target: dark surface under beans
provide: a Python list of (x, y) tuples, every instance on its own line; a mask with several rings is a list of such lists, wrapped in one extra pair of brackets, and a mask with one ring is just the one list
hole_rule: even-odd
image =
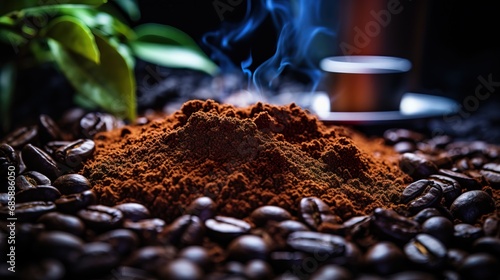
[[(0, 169), (5, 172), (11, 166), (15, 167), (16, 230), (16, 273), (7, 272), (7, 255), (1, 254), (0, 279), (291, 279), (500, 279), (500, 202), (498, 198), (500, 182), (500, 147), (480, 141), (455, 141), (446, 135), (428, 138), (423, 134), (405, 129), (389, 129), (384, 134), (384, 140), (401, 154), (400, 167), (415, 179), (402, 192), (400, 201), (404, 207), (397, 209), (378, 208), (368, 215), (356, 216), (344, 221), (335, 214), (335, 209), (316, 197), (303, 197), (298, 200), (299, 213), (295, 216), (283, 208), (271, 205), (258, 206), (248, 217), (241, 219), (219, 215), (214, 201), (208, 197), (200, 197), (185, 207), (185, 211), (170, 224), (152, 215), (146, 206), (133, 202), (116, 205), (100, 205), (89, 181), (77, 172), (94, 151), (93, 135), (120, 126), (122, 122), (105, 113), (81, 113), (57, 123), (44, 114), (36, 125), (19, 128), (0, 141)], [(9, 216), (7, 186), (2, 184), (0, 192), (0, 250), (5, 253), (9, 248)]]

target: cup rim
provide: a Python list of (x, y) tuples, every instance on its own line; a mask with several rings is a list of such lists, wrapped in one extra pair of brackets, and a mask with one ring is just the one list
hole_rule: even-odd
[(335, 73), (369, 74), (375, 74), (398, 73), (408, 72), (412, 66), (411, 62), (407, 59), (399, 57), (390, 56), (368, 55), (345, 55), (343, 56), (335, 56), (327, 57), (321, 60), (320, 66), (323, 71)]

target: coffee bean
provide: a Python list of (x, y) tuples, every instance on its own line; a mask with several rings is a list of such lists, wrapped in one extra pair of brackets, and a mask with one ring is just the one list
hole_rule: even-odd
[(301, 217), (305, 224), (309, 226), (313, 229), (317, 230), (320, 225), (324, 222), (335, 223), (342, 223), (339, 217), (333, 214), (333, 212), (328, 205), (319, 198), (315, 197), (306, 197), (301, 199), (299, 209)]
[(127, 219), (136, 222), (144, 219), (148, 219), (151, 215), (149, 211), (144, 205), (137, 203), (124, 203), (117, 205), (113, 206), (113, 208), (115, 208), (119, 210), (123, 213), (125, 219)]
[(94, 137), (97, 133), (111, 130), (119, 127), (124, 125), (113, 116), (109, 114), (100, 112), (91, 112), (83, 116), (80, 120), (79, 125), (82, 136), (90, 139)]
[(454, 201), (450, 207), (450, 211), (454, 217), (463, 221), (467, 223), (473, 223), (479, 218), (485, 214), (492, 212), (495, 208), (495, 203), (492, 197), (483, 191), (476, 190), (466, 192), (461, 195)]
[[(444, 278), (439, 278), (434, 275), (431, 273), (421, 271), (409, 270), (408, 271), (404, 271), (392, 274), (389, 279), (390, 280), (434, 280), (445, 279), (450, 280), (452, 279)], [(460, 279), (455, 279), (458, 280)]]
[(500, 217), (499, 217), (495, 215), (490, 215), (484, 220), (483, 227), (484, 232), (486, 236), (490, 236), (498, 238), (500, 238)]
[(229, 260), (234, 260), (242, 262), (246, 262), (254, 259), (267, 260), (268, 256), (270, 250), (268, 244), (260, 237), (252, 235), (243, 235), (233, 240), (229, 245), (227, 251)]
[(34, 201), (51, 201), (53, 202), (59, 198), (61, 194), (57, 189), (51, 186), (39, 186), (23, 190), (16, 193), (15, 198), (16, 196), (16, 201), (20, 203)]
[(89, 228), (99, 231), (112, 229), (116, 228), (122, 224), (123, 220), (123, 215), (120, 210), (108, 206), (102, 205), (91, 205), (86, 208), (78, 211), (77, 214), (84, 222)]
[(477, 227), (470, 224), (463, 223), (459, 223), (454, 225), (454, 244), (456, 247), (463, 248), (467, 249), (475, 240), (485, 235), (481, 227)]
[(155, 218), (150, 219), (145, 219), (135, 222), (129, 220), (125, 220), (122, 227), (130, 230), (136, 233), (144, 244), (156, 244), (157, 238), (163, 230), (165, 226), (165, 221), (161, 219)]
[(115, 279), (112, 278), (108, 280), (112, 280), (124, 279), (130, 280), (154, 280), (156, 279), (152, 274), (147, 272), (144, 270), (137, 268), (125, 266), (120, 266), (112, 270), (112, 274)]
[(304, 224), (298, 221), (292, 220), (284, 220), (286, 221), (282, 221), (277, 224), (278, 227), (283, 230), (283, 232), (289, 233), (297, 231), (306, 231), (310, 229)]
[(242, 220), (230, 217), (220, 216), (216, 216), (212, 219), (205, 220), (205, 225), (207, 232), (210, 237), (216, 241), (221, 241), (230, 240), (245, 234), (249, 232), (252, 226), (246, 222)]
[(180, 251), (178, 255), (179, 258), (187, 259), (197, 265), (205, 271), (209, 270), (212, 263), (211, 257), (208, 251), (204, 247), (200, 246), (188, 246)]
[(7, 174), (9, 166), (14, 166), (17, 174), (19, 171), (19, 159), (18, 155), (13, 147), (5, 143), (1, 143), (3, 144), (0, 144), (0, 171), (2, 171), (2, 174)]
[(68, 144), (59, 148), (55, 152), (55, 159), (60, 162), (73, 169), (77, 170), (81, 168), (84, 161), (93, 155), (95, 148), (95, 144), (93, 140), (87, 139), (78, 139), (78, 140), (71, 142)]
[(0, 143), (5, 143), (9, 145), (14, 149), (19, 150), (23, 148), (26, 144), (30, 143), (32, 144), (38, 142), (38, 129), (36, 125), (31, 126), (26, 126), (20, 127), (16, 129), (4, 137)]
[(343, 266), (328, 264), (330, 265), (327, 265), (323, 266), (310, 277), (311, 280), (348, 280), (353, 279), (353, 277), (351, 273), (346, 268), (342, 267)]
[(401, 199), (401, 203), (408, 203), (422, 194), (426, 188), (432, 184), (433, 183), (429, 180), (425, 179), (420, 179), (406, 186), (402, 193)]
[(116, 251), (113, 250), (110, 244), (102, 242), (89, 242), (84, 245), (80, 255), (70, 269), (72, 274), (77, 277), (82, 277), (87, 279), (96, 277), (103, 276), (118, 264), (120, 260), (119, 256)]
[(70, 233), (76, 236), (82, 236), (84, 232), (85, 228), (84, 224), (81, 220), (74, 216), (69, 215), (57, 212), (50, 212), (43, 215), (38, 218), (37, 222), (43, 224), (47, 230), (61, 231)]
[(15, 184), (16, 182), (16, 187), (18, 190), (22, 190), (26, 189), (33, 188), (40, 185), (50, 185), (51, 183), (50, 179), (46, 176), (39, 172), (35, 171), (28, 171), (16, 177)]
[(35, 248), (34, 248), (37, 253), (45, 258), (52, 258), (62, 262), (68, 267), (75, 264), (76, 261), (82, 252), (84, 243), (81, 239), (69, 233), (56, 231), (52, 231), (48, 232), (44, 232), (39, 235), (36, 242)]
[(368, 268), (373, 271), (377, 273), (382, 275), (386, 275), (400, 271), (403, 269), (406, 263), (406, 258), (404, 254), (401, 249), (392, 242), (382, 241), (369, 248), (365, 255), (365, 261)]
[(64, 195), (79, 193), (86, 191), (91, 189), (91, 185), (87, 178), (79, 174), (66, 174), (60, 176), (54, 181), (53, 186), (55, 187)]
[(484, 236), (475, 240), (472, 246), (473, 251), (477, 252), (481, 252), (488, 253), (498, 258), (500, 258), (500, 239), (498, 238), (488, 236)]
[(390, 209), (376, 208), (373, 213), (374, 215), (373, 224), (380, 233), (387, 238), (391, 240), (407, 242), (408, 241), (421, 231), (420, 225), (416, 222), (400, 215), (395, 212), (396, 211)]
[(496, 163), (489, 163), (484, 165), (480, 171), (480, 172), (486, 179), (492, 187), (496, 188), (500, 188), (500, 164)]
[(37, 147), (30, 144), (28, 144), (23, 147), (22, 152), (22, 158), (27, 167), (31, 170), (37, 171), (47, 176), (50, 180), (54, 180), (61, 175), (61, 171), (59, 167), (55, 161), (45, 152), (41, 149)]
[(250, 214), (250, 218), (255, 225), (259, 227), (260, 226), (264, 226), (269, 221), (276, 221), (278, 222), (291, 219), (292, 217), (290, 213), (286, 210), (280, 207), (276, 206), (266, 205), (267, 206), (262, 206), (256, 209)]
[(72, 143), (72, 141), (67, 141), (59, 140), (57, 141), (51, 141), (46, 143), (43, 147), (44, 151), (46, 152), (53, 157), (57, 156), (55, 154), (56, 150), (67, 145)]
[(117, 252), (121, 256), (127, 256), (136, 249), (139, 245), (139, 239), (137, 235), (133, 231), (126, 229), (114, 229), (116, 230), (111, 230), (101, 234), (95, 238), (95, 242), (103, 242), (111, 245), (113, 251)]
[(203, 272), (197, 265), (186, 259), (177, 259), (170, 262), (165, 266), (160, 268), (158, 274), (161, 279), (170, 280), (188, 280), (186, 279), (195, 280), (201, 280), (203, 277)]
[[(271, 263), (274, 270), (278, 272), (284, 272), (292, 268), (296, 268), (293, 273), (297, 274), (297, 270), (300, 270), (304, 264), (304, 259), (311, 258), (308, 254), (298, 251), (272, 251), (269, 258)], [(304, 279), (305, 277), (307, 275), (304, 275)], [(299, 272), (302, 273), (304, 272)]]
[(412, 217), (412, 219), (420, 224), (424, 223), (427, 219), (432, 218), (430, 217), (442, 216), (441, 212), (436, 208), (430, 207), (431, 208), (426, 208), (420, 211)]
[(402, 141), (406, 141), (419, 142), (424, 140), (425, 136), (422, 134), (411, 130), (399, 128), (394, 128), (396, 129), (389, 129), (384, 132), (383, 137), (389, 144), (393, 144)]
[(413, 178), (417, 180), (426, 178), (433, 174), (436, 174), (438, 171), (438, 167), (432, 162), (423, 157), (413, 153), (404, 153), (401, 157), (399, 165), (402, 170)]
[(256, 259), (249, 261), (244, 268), (244, 274), (248, 280), (259, 280), (272, 279), (273, 277), (273, 271), (271, 266), (266, 262), (262, 260)]
[(450, 220), (444, 217), (440, 216), (436, 216), (428, 219), (422, 224), (422, 232), (430, 235), (434, 237), (447, 246), (451, 243), (453, 239), (453, 235), (454, 231), (453, 224)]
[(92, 190), (88, 190), (80, 193), (71, 194), (67, 195), (63, 195), (55, 201), (58, 211), (66, 213), (74, 213), (91, 205), (96, 203), (96, 198), (95, 194)]
[[(42, 215), (49, 212), (53, 211), (57, 208), (54, 203), (49, 201), (29, 201), (31, 202), (16, 203), (16, 208), (14, 213), (18, 221), (34, 221)], [(4, 219), (14, 216), (14, 215), (10, 215), (11, 211), (8, 206), (4, 206), (0, 208), (0, 217)]]
[(481, 184), (475, 179), (463, 173), (455, 172), (451, 170), (447, 169), (441, 169), (437, 172), (441, 175), (443, 175), (453, 179), (457, 181), (462, 187), (467, 189), (468, 190), (472, 190), (479, 189), (481, 188)]
[(401, 141), (396, 143), (395, 143), (393, 147), (396, 152), (401, 154), (409, 152), (414, 152), (417, 148), (417, 147), (414, 142), (410, 141)]
[(446, 206), (450, 206), (455, 199), (462, 193), (462, 189), (458, 182), (455, 180), (449, 177), (437, 174), (432, 175), (428, 177), (435, 185), (439, 185), (442, 190), (442, 196), (444, 197), (445, 203)]
[(447, 250), (445, 246), (437, 239), (430, 235), (426, 234), (418, 234), (404, 246), (404, 251), (408, 259), (414, 263), (425, 268), (432, 269), (437, 269), (441, 268), (444, 264), (447, 254)]
[(204, 222), (208, 219), (212, 218), (215, 216), (216, 208), (215, 202), (209, 197), (199, 197), (192, 202), (187, 209), (187, 214), (198, 216), (201, 220), (203, 222)]
[(287, 243), (292, 249), (301, 251), (307, 253), (312, 254), (319, 255), (325, 260), (329, 258), (337, 257), (343, 255), (345, 252), (345, 245), (346, 241), (343, 237), (336, 235), (315, 232), (309, 231), (297, 231), (290, 234), (287, 239)]
[(426, 208), (436, 206), (440, 201), (443, 195), (443, 192), (441, 186), (437, 184), (430, 184), (426, 188), (422, 194), (414, 199), (408, 204), (408, 208), (411, 213), (416, 213)]
[(46, 143), (50, 141), (59, 140), (63, 138), (61, 130), (53, 119), (49, 116), (45, 114), (43, 114), (39, 116), (38, 120), (38, 124), (39, 139), (41, 143)]
[(172, 247), (164, 246), (144, 246), (133, 252), (131, 256), (125, 261), (125, 265), (132, 267), (141, 269), (149, 273), (156, 274), (157, 270), (162, 267), (167, 263), (174, 259), (176, 252)]
[(456, 270), (460, 267), (463, 262), (468, 255), (469, 254), (465, 251), (457, 248), (449, 248), (447, 252), (447, 262), (450, 267)]
[(192, 245), (200, 245), (203, 239), (204, 235), (204, 230), (203, 225), (201, 221), (197, 216), (187, 215), (183, 215), (178, 218), (165, 228), (161, 234), (160, 239), (167, 244), (176, 245), (174, 246), (184, 247)]
[(463, 262), (459, 270), (462, 279), (486, 279), (497, 280), (500, 273), (500, 263), (497, 258), (489, 254), (483, 253), (475, 253), (468, 256)]
[(8, 203), (10, 200), (10, 196), (7, 192), (3, 193), (5, 192), (0, 192), (0, 206), (4, 206), (9, 204)]

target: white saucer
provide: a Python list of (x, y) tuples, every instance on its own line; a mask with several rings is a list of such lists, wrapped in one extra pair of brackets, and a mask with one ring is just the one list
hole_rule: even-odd
[(370, 124), (391, 123), (403, 121), (408, 121), (448, 116), (457, 113), (459, 108), (458, 103), (451, 99), (445, 97), (416, 93), (406, 93), (402, 98), (399, 111), (386, 111), (364, 112), (315, 112), (323, 123), (328, 124), (363, 125)]

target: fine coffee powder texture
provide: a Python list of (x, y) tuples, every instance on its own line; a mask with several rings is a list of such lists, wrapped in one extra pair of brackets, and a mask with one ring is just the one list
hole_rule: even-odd
[(131, 125), (108, 132), (100, 133), (95, 137), (96, 149), (93, 158), (87, 161), (81, 171), (91, 182), (100, 203), (109, 205), (128, 202), (138, 202), (148, 206), (152, 213), (170, 222), (183, 213), (187, 205), (199, 196), (209, 196), (216, 202), (219, 214), (242, 218), (258, 207), (264, 205), (276, 205), (284, 208), (296, 215), (301, 197), (315, 196), (324, 200), (338, 216), (344, 219), (359, 215), (371, 213), (376, 207), (398, 208), (401, 190), (412, 180), (398, 168), (398, 157), (392, 149), (384, 145), (382, 139), (369, 139), (347, 128), (323, 125), (316, 117), (295, 105), (277, 106), (261, 103), (245, 108), (219, 104), (212, 100), (202, 101), (194, 100), (186, 103), (175, 113), (160, 119), (155, 119), (144, 125)]

